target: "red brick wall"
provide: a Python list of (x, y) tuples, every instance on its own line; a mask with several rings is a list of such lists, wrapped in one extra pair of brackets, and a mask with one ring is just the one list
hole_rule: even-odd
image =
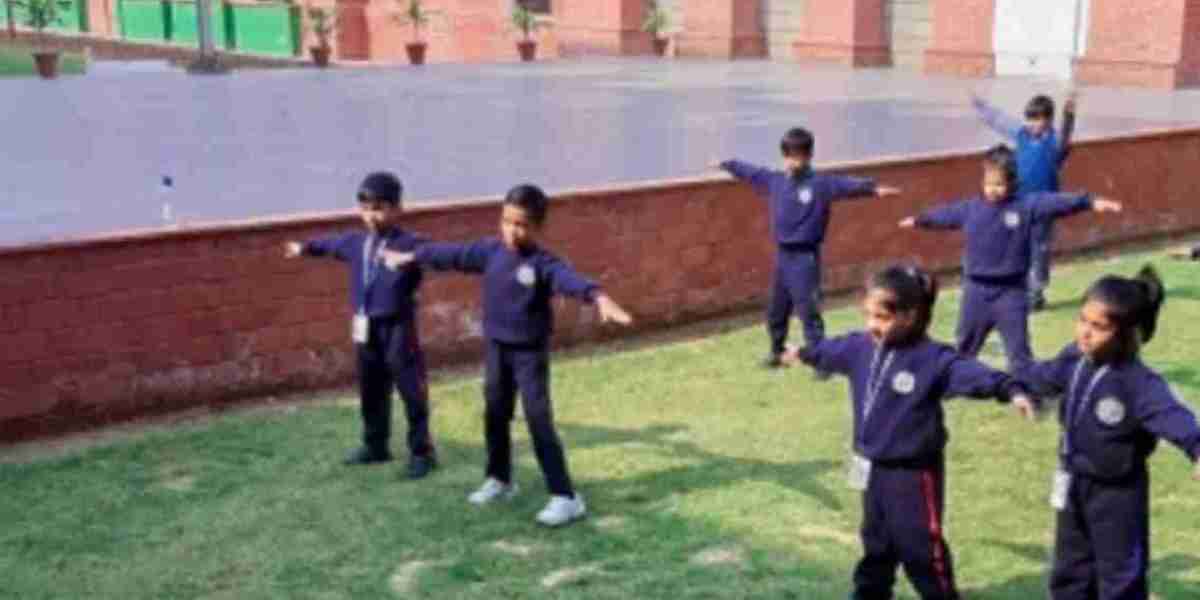
[[(249, 396), (347, 383), (352, 379), (345, 270), (334, 262), (281, 259), (282, 242), (357, 226), (354, 215), (348, 213), (160, 233), (132, 234), (91, 241), (0, 250), (0, 440), (9, 440), (153, 413), (228, 402)], [(640, 328), (656, 328), (757, 306), (764, 298), (772, 257), (765, 209), (746, 186), (731, 181), (708, 179), (561, 194), (552, 206), (547, 244), (583, 272), (595, 277), (638, 317)], [(1072, 218), (1061, 231), (1057, 248), (1065, 252), (1200, 227), (1195, 198), (1200, 197), (1200, 129), (1079, 144), (1066, 171), (1067, 188), (1085, 187), (1127, 201), (1128, 211), (1118, 216)], [(956, 234), (900, 231), (894, 223), (928, 205), (978, 188), (978, 158), (970, 153), (838, 166), (903, 187), (906, 195), (896, 200), (840, 203), (835, 209), (825, 253), (828, 290), (855, 289), (866, 273), (891, 260), (912, 259), (938, 269), (955, 269), (961, 248)], [(434, 364), (478, 359), (478, 280), (461, 276), (435, 275), (422, 290), (421, 328), (424, 345)], [(406, 226), (441, 239), (462, 240), (490, 234), (496, 229), (497, 206), (484, 202), (411, 211)], [(598, 325), (592, 310), (566, 300), (559, 304), (559, 344), (625, 333)]]
[(1076, 77), (1083, 83), (1107, 85), (1132, 85), (1170, 89), (1200, 83), (1200, 3), (1193, 0), (1140, 0), (1136, 2), (1097, 2), (1092, 5), (1086, 55), (1076, 63)]
[(984, 77), (993, 75), (995, 71), (995, 60), (993, 39), (995, 0), (933, 0), (933, 32), (929, 47), (925, 53), (924, 72), (932, 74), (944, 74), (969, 77)]
[(766, 56), (766, 39), (761, 27), (760, 3), (756, 1), (734, 0), (684, 0), (682, 9), (683, 15), (682, 32), (676, 37), (676, 54), (680, 56), (693, 56), (719, 58), (760, 58)]
[(645, 0), (555, 0), (552, 5), (562, 56), (649, 54), (652, 50), (651, 36), (640, 29), (647, 9)]
[(884, 0), (848, 0), (840, 2), (810, 2), (806, 8), (800, 37), (794, 45), (794, 56), (800, 60), (812, 60), (850, 66), (886, 66), (891, 64), (891, 53), (884, 20)]

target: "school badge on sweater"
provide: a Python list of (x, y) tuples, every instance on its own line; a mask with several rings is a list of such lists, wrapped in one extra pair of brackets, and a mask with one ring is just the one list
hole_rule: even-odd
[(1110, 426), (1114, 426), (1120, 424), (1124, 419), (1126, 415), (1126, 409), (1124, 404), (1116, 398), (1112, 397), (1107, 397), (1100, 400), (1097, 404), (1095, 409), (1095, 413), (1098, 420), (1105, 425)]
[(523, 264), (516, 270), (516, 280), (524, 286), (531, 287), (536, 283), (537, 279), (536, 272), (533, 267), (527, 264)]
[(797, 198), (799, 203), (803, 205), (807, 205), (811, 203), (812, 199), (812, 193), (811, 188), (807, 187), (803, 187), (798, 191)]
[(892, 384), (892, 388), (895, 393), (902, 394), (910, 394), (915, 388), (915, 377), (911, 372), (905, 371), (901, 371), (893, 377)]
[(1012, 211), (1006, 211), (1004, 215), (1004, 222), (1007, 227), (1011, 229), (1017, 228), (1021, 222), (1021, 218), (1018, 212)]

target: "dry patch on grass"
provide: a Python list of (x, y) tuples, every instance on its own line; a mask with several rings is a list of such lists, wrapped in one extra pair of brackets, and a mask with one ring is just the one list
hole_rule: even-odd
[(558, 570), (551, 573), (542, 578), (541, 583), (542, 587), (546, 589), (554, 589), (566, 585), (578, 584), (588, 579), (602, 574), (602, 570), (600, 564), (596, 563), (592, 563), (574, 567), (570, 567)]
[(405, 597), (413, 593), (418, 578), (423, 570), (448, 565), (449, 561), (431, 561), (418, 560), (405, 563), (399, 566), (389, 579), (389, 587), (398, 595)]
[(501, 539), (491, 544), (492, 548), (500, 552), (511, 555), (521, 557), (528, 557), (544, 549), (541, 545)]
[(704, 566), (734, 565), (739, 566), (744, 565), (745, 559), (743, 550), (737, 546), (719, 546), (705, 549), (693, 555), (689, 560), (690, 564)]
[(856, 547), (860, 544), (859, 536), (831, 528), (813, 525), (804, 525), (797, 532), (803, 537), (813, 539), (821, 539), (833, 541), (847, 546)]

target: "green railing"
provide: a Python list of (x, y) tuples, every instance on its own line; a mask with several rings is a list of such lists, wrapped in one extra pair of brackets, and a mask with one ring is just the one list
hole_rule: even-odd
[[(218, 48), (279, 56), (294, 56), (300, 54), (300, 8), (294, 4), (274, 2), (242, 3), (220, 2), (213, 0), (213, 13), (214, 40)], [(194, 47), (198, 45), (196, 2), (192, 0), (118, 0), (118, 19), (122, 36), (132, 40), (175, 43)]]
[[(48, 30), (63, 32), (88, 32), (88, 18), (86, 0), (71, 0), (72, 6), (61, 10), (57, 21), (49, 26)], [(21, 6), (14, 6), (14, 20), (19, 27), (27, 27), (27, 13)], [(8, 5), (4, 0), (0, 0), (0, 27), (6, 27), (8, 19)]]

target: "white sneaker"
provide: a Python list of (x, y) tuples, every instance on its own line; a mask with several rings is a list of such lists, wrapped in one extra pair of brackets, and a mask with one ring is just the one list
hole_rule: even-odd
[(518, 487), (515, 483), (507, 484), (489, 476), (480, 487), (468, 496), (468, 501), (473, 504), (478, 505), (485, 505), (498, 499), (505, 500), (511, 499), (518, 492)]
[(552, 527), (560, 526), (584, 517), (586, 513), (586, 507), (581, 495), (577, 493), (572, 497), (553, 495), (545, 508), (539, 512), (536, 518), (539, 523)]

